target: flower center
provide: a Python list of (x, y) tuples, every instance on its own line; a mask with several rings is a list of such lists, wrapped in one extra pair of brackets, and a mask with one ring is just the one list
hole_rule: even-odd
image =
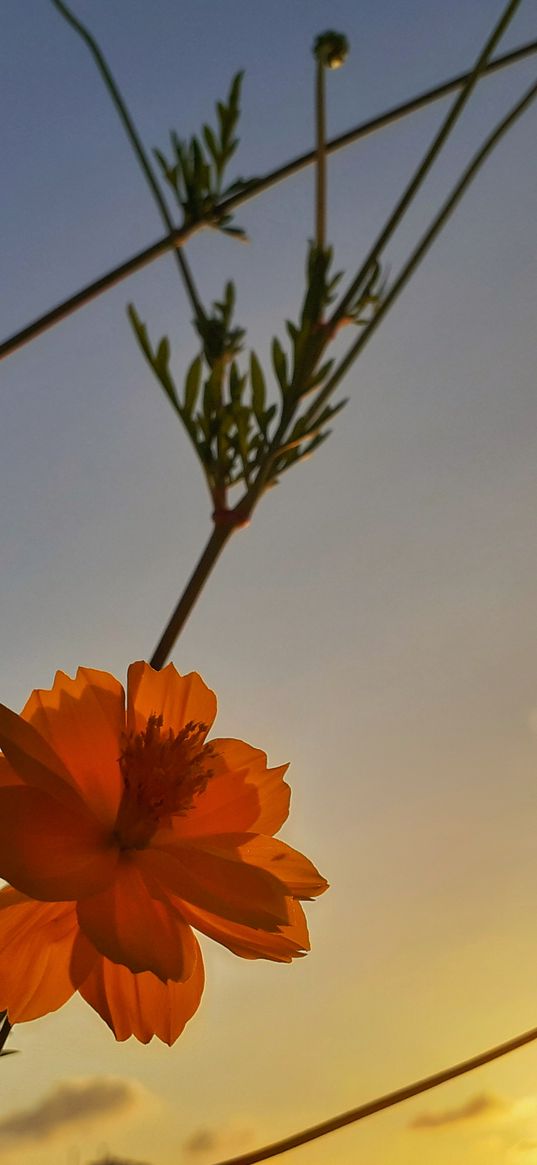
[(166, 733), (162, 731), (163, 717), (153, 714), (148, 717), (146, 729), (138, 733), (123, 734), (119, 764), (123, 782), (123, 792), (115, 828), (116, 837), (121, 849), (144, 848), (157, 828), (173, 815), (184, 815), (190, 810), (197, 795), (204, 790), (211, 776), (210, 761), (214, 754), (212, 746), (202, 743), (209, 728), (206, 724), (190, 722), (176, 735), (170, 728)]

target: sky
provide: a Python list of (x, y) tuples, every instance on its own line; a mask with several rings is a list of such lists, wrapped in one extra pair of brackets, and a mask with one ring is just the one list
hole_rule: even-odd
[[(203, 1165), (278, 1138), (507, 1039), (537, 1023), (536, 815), (537, 675), (534, 646), (536, 441), (535, 216), (537, 173), (534, 109), (501, 144), (341, 389), (349, 401), (326, 444), (263, 499), (250, 526), (229, 543), (171, 657), (181, 673), (196, 669), (219, 695), (218, 734), (238, 736), (267, 751), (272, 764), (291, 762), (292, 812), (282, 836), (314, 859), (332, 888), (308, 909), (313, 951), (290, 967), (243, 961), (203, 940), (208, 985), (199, 1011), (175, 1046), (119, 1044), (82, 999), (13, 1032), (0, 1090), (0, 1165), (86, 1165), (108, 1152), (149, 1165)], [(132, 659), (148, 658), (210, 531), (209, 501), (189, 444), (133, 341), (124, 308), (131, 300), (155, 337), (169, 334), (178, 381), (198, 350), (173, 260), (165, 256), (11, 357), (3, 365), (1, 449), (1, 701), (19, 711), (33, 687), (50, 687), (56, 669), (101, 668), (123, 678)], [(187, 137), (209, 118), (237, 69), (246, 69), (236, 176), (260, 175), (313, 145), (313, 38), (329, 26), (347, 33), (352, 51), (345, 68), (327, 78), (329, 132), (335, 135), (470, 66), (503, 7), (497, 0), (361, 0), (72, 0), (100, 42), (147, 146), (166, 149), (170, 128)], [(8, 335), (162, 234), (158, 215), (86, 47), (46, 0), (2, 0), (1, 85), (2, 335)], [(530, 1165), (537, 1160), (537, 1047), (531, 1046), (485, 1069), (282, 1158), (300, 1165)], [(236, 280), (238, 317), (266, 369), (271, 338), (299, 313), (306, 244), (313, 231), (313, 173), (308, 170), (241, 208), (236, 218), (253, 240), (246, 247), (206, 231), (187, 250), (204, 299), (217, 299), (227, 278)], [(449, 103), (442, 102), (355, 145), (330, 161), (328, 227), (337, 265), (352, 274), (431, 139)], [(385, 257), (393, 274), (481, 140), (536, 76), (531, 60), (484, 82)], [(526, 0), (501, 44), (504, 51), (537, 36), (536, 5)]]

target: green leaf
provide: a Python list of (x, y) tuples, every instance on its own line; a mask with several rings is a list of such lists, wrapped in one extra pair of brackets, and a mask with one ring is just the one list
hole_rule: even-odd
[(196, 417), (196, 422), (201, 432), (206, 439), (205, 445), (203, 442), (199, 442), (199, 448), (204, 449), (205, 455), (210, 455), (210, 447), (209, 443), (210, 433), (210, 423), (208, 418), (202, 413), (198, 413)]
[(163, 337), (159, 345), (153, 364), (156, 373), (163, 387), (176, 411), (181, 415), (182, 411), (175, 384), (169, 370), (168, 364), (170, 351), (169, 341), (167, 337)]
[(248, 458), (249, 446), (248, 441), (249, 419), (249, 410), (244, 406), (238, 405), (234, 410), (234, 415), (236, 426), (236, 432), (238, 449), (243, 467), (245, 479), (248, 483), (249, 471)]
[(167, 370), (170, 357), (170, 345), (168, 337), (164, 336), (160, 341), (157, 350), (154, 361), (155, 367), (159, 372)]
[(329, 405), (324, 407), (320, 413), (316, 416), (315, 401), (306, 417), (300, 418), (305, 422), (303, 430), (305, 435), (312, 434), (318, 430), (329, 420), (336, 416), (345, 406), (349, 402), (347, 397), (333, 406)]
[(266, 393), (266, 388), (264, 375), (259, 360), (253, 350), (250, 355), (250, 377), (252, 389), (252, 405), (254, 413), (259, 423), (261, 417), (263, 413)]
[(170, 346), (168, 338), (164, 336), (160, 341), (156, 353), (153, 353), (149, 340), (146, 326), (139, 318), (133, 304), (129, 304), (127, 310), (129, 318), (137, 336), (138, 340), (146, 358), (157, 376), (170, 401), (177, 412), (182, 419), (182, 409), (178, 399), (176, 387), (168, 367), (170, 354)]
[(236, 151), (239, 145), (239, 139), (234, 139), (225, 147), (224, 154), (224, 159), (226, 163), (228, 162)]
[(206, 418), (209, 418), (218, 413), (221, 407), (221, 375), (214, 368), (206, 381), (204, 389), (203, 400), (203, 410)]
[(223, 142), (223, 136), (225, 127), (227, 123), (228, 115), (227, 107), (222, 101), (217, 101), (216, 106), (217, 113), (220, 127), (221, 135), (221, 139)]
[(302, 397), (311, 393), (316, 388), (326, 380), (334, 364), (334, 360), (330, 359), (316, 371), (314, 375), (310, 378), (302, 391), (299, 395)]
[(286, 323), (286, 329), (293, 344), (295, 344), (300, 334), (299, 330), (293, 322), (288, 320)]
[(327, 439), (331, 434), (331, 430), (328, 430), (323, 433), (317, 434), (314, 438), (299, 454), (300, 459), (307, 457)]
[(228, 99), (228, 105), (234, 109), (238, 109), (241, 91), (242, 82), (244, 77), (244, 71), (240, 70), (233, 78)]
[(249, 242), (249, 239), (246, 233), (242, 228), (224, 225), (221, 221), (219, 224), (219, 228), (222, 232), (232, 236), (244, 242)]
[(185, 382), (184, 397), (184, 403), (183, 407), (186, 416), (190, 418), (197, 401), (201, 384), (201, 380), (203, 361), (201, 356), (197, 356), (192, 363), (189, 368)]
[(202, 132), (209, 152), (218, 166), (221, 156), (221, 152), (213, 130), (208, 124), (204, 124)]
[(234, 309), (236, 297), (236, 292), (234, 284), (232, 281), (228, 281), (225, 286), (224, 295), (225, 310), (228, 322), (231, 317)]
[(172, 167), (168, 162), (165, 156), (161, 152), (161, 151), (155, 148), (153, 153), (162, 171), (164, 177), (169, 184), (176, 189), (177, 183), (177, 172), (176, 167)]
[(272, 404), (262, 415), (262, 428), (265, 433), (268, 427), (268, 426), (275, 415), (277, 410), (276, 404)]
[(227, 197), (239, 192), (247, 190), (250, 187), (258, 182), (257, 178), (244, 179), (239, 177), (225, 189), (225, 196)]
[(240, 376), (236, 362), (235, 360), (231, 364), (229, 372), (229, 386), (231, 401), (234, 403), (240, 403), (242, 393), (244, 386), (244, 377)]
[(202, 187), (205, 167), (205, 162), (199, 141), (194, 137), (191, 142), (191, 148), (193, 167), (194, 179), (197, 187)]
[(149, 342), (146, 325), (140, 319), (133, 304), (131, 302), (127, 307), (127, 313), (141, 347), (149, 363), (153, 366), (153, 353)]
[(272, 344), (272, 359), (275, 372), (283, 395), (287, 392), (288, 387), (287, 372), (287, 362), (285, 354), (278, 338), (274, 337)]
[(325, 364), (320, 367), (316, 373), (319, 383), (320, 383), (326, 379), (330, 373), (334, 364), (334, 359), (329, 359)]

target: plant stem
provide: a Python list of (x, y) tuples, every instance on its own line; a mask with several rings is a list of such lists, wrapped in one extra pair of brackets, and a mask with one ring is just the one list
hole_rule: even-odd
[(190, 614), (224, 546), (235, 528), (233, 524), (219, 523), (214, 525), (213, 531), (184, 591), (156, 647), (150, 660), (150, 664), (154, 669), (159, 669), (163, 666)]
[[(488, 156), (510, 128), (537, 96), (537, 83), (535, 83), (494, 129), (472, 160), (415, 249), (373, 318), (350, 349), (304, 416), (312, 420), (326, 402), (376, 330), (441, 231)], [(217, 526), (153, 656), (160, 662), (152, 666), (160, 666), (173, 645), (204, 584), (206, 578), (234, 526), (221, 528)], [(284, 413), (255, 479), (235, 508), (235, 514), (240, 512), (243, 518), (249, 519), (265, 488), (271, 466), (293, 416)], [(217, 536), (220, 529), (222, 540), (220, 544)], [(161, 645), (164, 654), (161, 659)]]
[(378, 259), (386, 244), (395, 231), (407, 210), (423, 183), (464, 109), (497, 44), (520, 6), (521, 0), (509, 0), (500, 19), (487, 40), (453, 105), (423, 159), (369, 252), (360, 269), (333, 314), (332, 323), (344, 317), (355, 295), (363, 283), (373, 265)]
[(537, 1040), (537, 1027), (473, 1057), (359, 1106), (262, 1148), (217, 1163), (217, 1165), (255, 1165), (259, 1162), (281, 1154), (317, 1139), (330, 1133), (392, 1107), (485, 1065)]
[[(86, 304), (171, 250), (183, 246), (186, 241), (207, 225), (201, 218), (198, 223), (185, 227), (177, 228), (135, 254), (5, 339), (0, 345), (0, 359), (6, 358)], [(445, 96), (463, 85), (470, 74), (462, 73), (432, 89), (428, 90), (331, 140), (326, 145), (327, 155), (344, 148)], [(222, 202), (215, 208), (219, 214), (228, 212), (316, 162), (317, 153), (313, 150), (300, 155)], [(489, 63), (481, 75), (489, 75), (537, 53), (537, 40), (529, 42)]]
[(12, 1029), (12, 1027), (7, 1016), (7, 1012), (3, 1011), (0, 1015), (0, 1053), (4, 1047), (8, 1037)]
[(368, 342), (430, 248), (488, 156), (500, 140), (537, 96), (537, 83), (535, 83), (497, 126), (474, 157), (413, 252), (374, 316), (338, 366), (316, 399), (312, 407), (315, 413), (327, 400)]
[[(176, 228), (172, 219), (137, 130), (124, 99), (102, 52), (94, 37), (82, 23), (70, 10), (64, 0), (52, 0), (53, 4), (61, 14), (81, 36), (88, 46), (95, 60), (145, 177), (158, 208), (164, 225), (170, 233)], [(189, 265), (181, 250), (176, 249), (174, 253), (182, 278), (196, 316), (203, 322), (206, 318), (204, 310), (198, 295)]]
[(322, 60), (318, 58), (316, 67), (315, 88), (316, 132), (316, 243), (319, 250), (324, 250), (326, 242), (326, 117), (325, 94), (325, 66)]

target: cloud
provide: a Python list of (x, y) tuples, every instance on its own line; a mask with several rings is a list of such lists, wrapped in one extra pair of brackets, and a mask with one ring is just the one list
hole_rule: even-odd
[(59, 1082), (43, 1099), (32, 1105), (18, 1110), (0, 1119), (0, 1149), (25, 1141), (43, 1141), (64, 1129), (107, 1117), (120, 1115), (138, 1106), (145, 1093), (137, 1083), (114, 1077), (97, 1077)]
[(416, 1130), (441, 1128), (489, 1118), (505, 1117), (512, 1114), (513, 1110), (512, 1104), (492, 1094), (484, 1093), (472, 1097), (464, 1103), (456, 1107), (435, 1112), (423, 1113), (417, 1116), (407, 1127)]
[(108, 1154), (106, 1156), (91, 1162), (90, 1165), (143, 1165), (143, 1163), (131, 1160), (128, 1160), (124, 1158), (113, 1157)]
[(250, 1129), (239, 1126), (223, 1126), (219, 1128), (203, 1127), (195, 1131), (183, 1144), (183, 1148), (186, 1153), (194, 1157), (200, 1157), (205, 1154), (218, 1155), (240, 1149), (253, 1140), (253, 1133)]
[(120, 1158), (111, 1156), (107, 1153), (106, 1156), (91, 1162), (90, 1165), (144, 1165), (140, 1162), (126, 1159), (124, 1157)]

